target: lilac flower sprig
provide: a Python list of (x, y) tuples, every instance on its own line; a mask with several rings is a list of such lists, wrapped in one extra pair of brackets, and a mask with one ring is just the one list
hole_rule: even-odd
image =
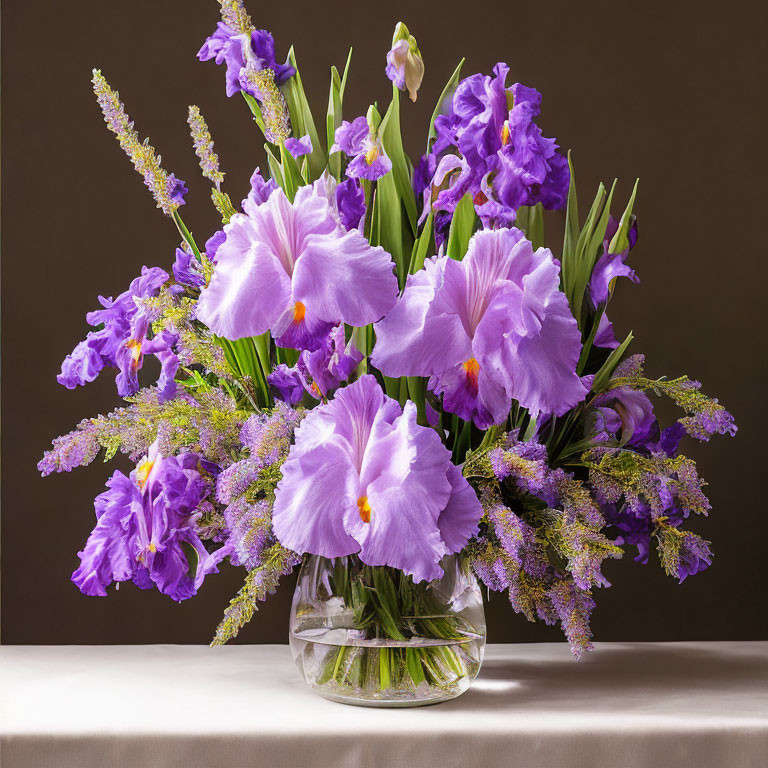
[(200, 111), (199, 107), (191, 105), (188, 112), (188, 122), (193, 143), (203, 176), (207, 178), (219, 189), (225, 174), (220, 169), (218, 156), (214, 150), (214, 144), (207, 124)]
[(119, 97), (119, 93), (111, 88), (99, 69), (94, 69), (92, 81), (95, 94), (109, 130), (115, 134), (123, 151), (127, 154), (137, 171), (143, 176), (145, 185), (149, 188), (159, 208), (168, 216), (172, 217), (177, 208), (185, 203), (184, 197), (188, 191), (184, 182), (162, 167), (160, 157), (146, 139), (142, 142)]

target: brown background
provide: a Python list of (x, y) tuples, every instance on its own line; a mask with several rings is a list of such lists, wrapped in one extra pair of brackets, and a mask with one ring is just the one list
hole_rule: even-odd
[[(403, 17), (419, 40), (428, 70), (417, 104), (404, 106), (405, 140), (413, 155), (421, 150), (432, 105), (462, 53), (469, 59), (464, 73), (488, 72), (497, 60), (509, 61), (513, 77), (544, 93), (542, 127), (573, 150), (583, 206), (599, 181), (619, 177), (622, 202), (635, 176), (641, 177), (639, 203), (640, 242), (632, 258), (643, 284), (621, 286), (610, 312), (620, 334), (633, 329), (653, 375), (690, 373), (729, 406), (741, 427), (737, 438), (694, 447), (715, 511), (694, 527), (713, 541), (717, 559), (709, 570), (677, 587), (654, 563), (644, 568), (627, 558), (606, 568), (614, 587), (598, 593), (594, 627), (598, 640), (765, 638), (766, 454), (765, 233), (766, 11), (756, 3), (523, 1), (519, 2), (328, 2), (251, 2), (255, 23), (273, 31), (282, 57), (295, 42), (303, 78), (317, 115), (325, 114), (329, 64), (343, 65), (347, 44), (355, 47), (345, 116), (352, 119), (375, 97), (386, 104), (389, 85), (382, 72), (395, 21)], [(5, 0), (3, 7), (3, 222), (2, 363), (3, 372), (2, 639), (4, 643), (206, 642), (242, 575), (235, 568), (208, 579), (199, 597), (179, 605), (156, 592), (141, 592), (128, 583), (109, 599), (83, 598), (68, 579), (93, 523), (92, 502), (111, 470), (99, 463), (68, 475), (39, 479), (34, 466), (51, 438), (70, 429), (82, 418), (112, 409), (117, 401), (110, 374), (71, 393), (55, 383), (60, 361), (87, 332), (83, 314), (96, 306), (96, 295), (120, 293), (144, 264), (170, 267), (177, 237), (104, 127), (90, 89), (90, 68), (98, 65), (121, 94), (142, 135), (150, 135), (168, 167), (190, 184), (184, 218), (201, 240), (213, 232), (216, 221), (186, 133), (186, 105), (196, 102), (207, 117), (228, 176), (225, 186), (235, 200), (244, 196), (252, 168), (263, 161), (261, 143), (241, 98), (225, 99), (223, 68), (196, 62), (195, 53), (218, 19), (214, 0), (132, 0), (126, 3)], [(556, 640), (559, 631), (526, 623), (497, 595), (488, 609), (492, 641)], [(287, 583), (240, 636), (248, 642), (283, 642), (292, 584)]]

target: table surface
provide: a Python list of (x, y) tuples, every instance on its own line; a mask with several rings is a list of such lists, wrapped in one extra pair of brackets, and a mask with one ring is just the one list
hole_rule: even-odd
[(475, 768), (557, 767), (674, 768), (678, 766), (732, 768), (768, 766), (768, 642), (691, 642), (683, 643), (603, 643), (577, 663), (562, 644), (489, 645), (479, 678), (465, 695), (437, 706), (392, 710), (351, 707), (327, 701), (307, 689), (293, 665), (288, 646), (233, 646), (211, 649), (199, 646), (0, 646), (0, 762), (4, 768), (168, 766), (200, 767), (339, 768)]

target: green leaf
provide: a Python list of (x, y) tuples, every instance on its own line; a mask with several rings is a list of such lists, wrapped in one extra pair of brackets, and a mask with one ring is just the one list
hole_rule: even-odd
[(271, 361), (270, 357), (271, 343), (271, 333), (268, 331), (259, 336), (253, 337), (253, 341), (261, 368), (265, 376), (268, 376), (271, 371)]
[(259, 405), (266, 406), (271, 405), (271, 400), (265, 374), (262, 368), (256, 348), (255, 339), (246, 337), (234, 341), (214, 336), (214, 340), (223, 349), (226, 361), (237, 378), (242, 379), (246, 377), (250, 378), (257, 387), (260, 397)]
[(394, 178), (394, 185), (405, 208), (412, 232), (416, 233), (418, 216), (416, 202), (412, 187), (409, 169), (402, 141), (399, 104), (400, 90), (393, 85), (392, 101), (378, 129), (380, 139), (385, 152), (392, 163), (392, 169), (391, 174)]
[(199, 565), (199, 556), (197, 550), (189, 542), (181, 540), (180, 543), (183, 552), (188, 564), (187, 577), (194, 581)]
[(265, 142), (264, 147), (267, 158), (268, 165), (272, 179), (285, 191), (285, 180), (283, 175), (282, 166), (279, 159), (274, 155), (272, 145)]
[(382, 379), (383, 379), (387, 396), (398, 401), (400, 390), (400, 378), (393, 378), (382, 375)]
[(610, 216), (610, 209), (617, 182), (614, 178), (614, 180), (609, 193), (604, 205), (599, 219), (596, 223), (593, 231), (587, 245), (585, 252), (585, 268), (587, 273), (585, 287), (591, 277), (592, 272), (602, 250), (608, 223)]
[(312, 143), (313, 151), (308, 156), (310, 175), (313, 180), (320, 177), (326, 166), (326, 153), (320, 141), (311, 111), (303, 86), (293, 47), (291, 48), (288, 55), (288, 60), (295, 70), (295, 74), (281, 87), (288, 106), (294, 135), (300, 138), (308, 134)]
[(406, 666), (409, 674), (414, 684), (417, 686), (425, 681), (425, 677), (420, 658), (418, 653), (418, 649), (408, 647), (405, 649), (406, 661)]
[(280, 148), (281, 164), (284, 181), (284, 190), (289, 201), (293, 202), (298, 188), (303, 185), (303, 180), (295, 159), (286, 148), (284, 144), (280, 144)]
[(425, 406), (426, 388), (427, 380), (423, 377), (407, 377), (408, 397), (417, 405), (417, 417), (418, 423), (422, 426), (428, 427)]
[(380, 690), (384, 691), (389, 689), (391, 685), (390, 664), (390, 653), (388, 648), (380, 648), (379, 655), (379, 672)]
[(409, 274), (414, 274), (422, 268), (428, 253), (434, 252), (434, 239), (433, 226), (434, 216), (431, 210), (426, 220), (421, 234), (415, 242), (413, 247), (409, 269)]
[(600, 322), (605, 310), (605, 305), (601, 305), (592, 319), (592, 326), (587, 339), (583, 341), (582, 349), (577, 366), (577, 374), (581, 375), (585, 367), (596, 336), (598, 331)]
[(605, 389), (615, 369), (621, 361), (626, 350), (634, 337), (631, 330), (620, 346), (614, 349), (595, 377), (591, 388), (593, 392), (598, 393)]
[(399, 286), (402, 288), (405, 282), (406, 271), (408, 266), (405, 261), (405, 253), (411, 254), (413, 240), (409, 225), (404, 221), (403, 210), (400, 196), (395, 186), (395, 181), (392, 173), (388, 173), (377, 181), (376, 193), (374, 198), (375, 220), (377, 227), (377, 243), (390, 253), (395, 263)]
[(344, 75), (340, 79), (337, 67), (331, 66), (331, 81), (326, 119), (326, 126), (328, 162), (330, 172), (336, 179), (340, 181), (341, 167), (341, 156), (338, 152), (331, 154), (331, 148), (334, 143), (336, 130), (342, 123), (343, 98), (353, 50), (350, 48), (344, 70)]
[(518, 209), (515, 225), (524, 232), (527, 238), (532, 244), (534, 251), (544, 245), (543, 216), (543, 208), (541, 203), (538, 203), (532, 207), (525, 206)]
[(608, 253), (620, 253), (630, 247), (629, 246), (628, 234), (631, 226), (631, 218), (639, 182), (637, 178), (634, 187), (625, 210), (621, 218), (618, 228), (609, 245)]
[(455, 209), (451, 222), (447, 247), (447, 255), (456, 260), (462, 260), (466, 253), (469, 241), (474, 231), (477, 218), (475, 212), (473, 199), (471, 193), (467, 193), (461, 199)]
[(436, 119), (439, 115), (444, 113), (445, 109), (452, 99), (459, 82), (461, 70), (466, 59), (462, 58), (443, 90), (439, 98), (431, 118), (430, 123), (427, 144), (427, 152), (429, 152), (431, 142), (436, 136), (434, 125)]
[(536, 432), (537, 426), (537, 420), (531, 416), (529, 419), (528, 424), (522, 436), (522, 441), (526, 442), (532, 440)]
[[(568, 296), (574, 316), (578, 323), (579, 327), (583, 332), (582, 308), (584, 293), (590, 278), (594, 264), (592, 257), (592, 247), (595, 235), (603, 219), (606, 195), (605, 187), (601, 182), (594, 200), (584, 225), (577, 240), (573, 261), (575, 266), (575, 273), (571, 288), (571, 292)], [(607, 214), (604, 221), (607, 227)]]
[(577, 268), (575, 261), (575, 252), (579, 234), (579, 218), (577, 197), (575, 176), (570, 149), (568, 157), (570, 177), (562, 258), (561, 274), (563, 290), (570, 299), (572, 295)]
[(265, 132), (265, 126), (261, 109), (256, 99), (251, 95), (241, 90), (241, 92), (254, 117), (254, 119), (263, 134)]

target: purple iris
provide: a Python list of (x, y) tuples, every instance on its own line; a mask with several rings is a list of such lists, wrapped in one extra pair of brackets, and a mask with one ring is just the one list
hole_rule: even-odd
[(270, 330), (279, 346), (301, 349), (317, 349), (333, 327), (340, 323), (361, 327), (380, 319), (397, 301), (397, 283), (390, 255), (380, 247), (372, 247), (358, 230), (344, 231), (326, 194), (326, 182), (322, 178), (310, 186), (300, 188), (292, 205), (280, 188), (273, 192), (265, 203), (246, 207), (246, 213), (233, 215), (224, 229), (226, 240), (218, 248), (216, 266), (209, 285), (202, 290), (196, 316), (219, 336), (232, 339), (258, 335)]
[(533, 413), (564, 413), (583, 399), (588, 391), (575, 371), (581, 348), (580, 334), (564, 294), (559, 289), (559, 265), (546, 248), (535, 250), (518, 229), (478, 231), (470, 241), (466, 258), (459, 262), (444, 256), (430, 259), (423, 270), (409, 277), (404, 293), (395, 308), (376, 325), (377, 341), (371, 361), (386, 376), (430, 376), (429, 388), (443, 396), (443, 408), (483, 428), (506, 421), (512, 398)]
[(362, 354), (351, 341), (346, 344), (343, 324), (334, 328), (315, 351), (303, 350), (294, 369), (281, 364), (267, 379), (276, 390), (280, 399), (291, 405), (297, 404), (302, 398), (305, 391), (316, 399), (324, 398), (341, 383), (347, 380), (363, 358)]
[(88, 333), (86, 337), (64, 361), (57, 380), (69, 390), (94, 380), (104, 367), (111, 367), (119, 370), (116, 380), (118, 392), (123, 397), (133, 394), (139, 389), (138, 372), (143, 363), (144, 354), (150, 352), (165, 351), (165, 346), (159, 340), (155, 345), (146, 346), (150, 320), (145, 310), (137, 305), (136, 300), (156, 296), (162, 286), (169, 278), (168, 273), (158, 267), (148, 268), (144, 266), (140, 276), (133, 280), (129, 288), (115, 299), (98, 297), (103, 308), (86, 314), (88, 324), (99, 328)]
[(341, 151), (352, 158), (346, 170), (346, 175), (351, 178), (361, 178), (371, 180), (375, 180), (387, 174), (392, 168), (391, 161), (384, 151), (379, 138), (372, 133), (365, 117), (361, 115), (352, 122), (343, 121), (341, 126), (336, 129), (335, 142), (331, 149), (331, 153)]
[(175, 252), (175, 261), (173, 267), (174, 280), (181, 285), (196, 289), (202, 288), (206, 282), (200, 264), (197, 260), (194, 255), (178, 247)]
[(196, 56), (203, 62), (214, 58), (217, 65), (224, 63), (226, 67), (226, 94), (230, 97), (241, 90), (261, 100), (262, 95), (255, 90), (255, 86), (250, 82), (247, 76), (248, 71), (257, 72), (266, 69), (274, 70), (274, 78), (277, 85), (282, 84), (295, 74), (295, 69), (289, 64), (280, 64), (276, 63), (274, 40), (271, 34), (264, 30), (254, 30), (250, 36), (239, 33), (223, 22), (218, 22), (216, 31), (207, 39)]
[(609, 220), (603, 244), (603, 253), (594, 268), (589, 283), (589, 291), (592, 304), (596, 307), (608, 301), (611, 291), (611, 284), (618, 277), (627, 277), (634, 283), (639, 283), (639, 279), (634, 271), (625, 262), (631, 250), (637, 242), (637, 224), (634, 216), (628, 235), (628, 247), (619, 253), (609, 253), (610, 243), (618, 228), (618, 221), (612, 215)]
[(534, 120), (540, 112), (541, 96), (536, 90), (518, 83), (508, 88), (505, 83), (509, 68), (500, 62), (494, 69), (494, 76), (473, 75), (461, 81), (453, 97), (449, 114), (437, 116), (435, 124), (437, 137), (425, 165), (435, 167), (435, 176), (427, 202), (432, 202), (433, 210), (452, 213), (459, 200), (469, 192), (473, 197), (477, 213), (486, 227), (508, 227), (519, 208), (540, 203), (547, 209), (559, 209), (565, 205), (570, 179), (567, 159), (557, 151), (556, 140), (544, 138)]
[(599, 395), (590, 402), (588, 414), (588, 431), (591, 437), (596, 443), (617, 442), (621, 445), (647, 455), (661, 453), (671, 456), (676, 455), (679, 443), (686, 431), (678, 422), (662, 430), (655, 415), (652, 403), (644, 392), (628, 387), (617, 387)]
[(174, 457), (161, 457), (156, 442), (129, 477), (117, 470), (107, 484), (109, 489), (95, 499), (97, 523), (84, 548), (79, 554), (81, 563), (71, 579), (85, 595), (104, 596), (110, 583), (131, 580), (143, 590), (155, 586), (163, 593), (178, 601), (193, 597), (207, 573), (215, 572), (218, 558), (208, 553), (197, 532), (195, 511), (208, 493), (210, 486), (201, 473), (201, 459), (197, 454), (187, 453)]
[(273, 527), (278, 540), (297, 553), (309, 552), (330, 558), (359, 553), (360, 559), (368, 565), (389, 565), (412, 575), (415, 581), (431, 580), (443, 574), (439, 562), (447, 553), (460, 551), (477, 531), (483, 508), (435, 431), (417, 424), (415, 404), (408, 402), (403, 410), (398, 403), (384, 394), (373, 376), (367, 375), (337, 393), (332, 401), (310, 411), (295, 432), (295, 442), (283, 466), (273, 509)]
[(308, 134), (298, 139), (294, 138), (287, 138), (284, 143), (285, 147), (294, 158), (298, 158), (312, 152), (313, 150), (311, 139)]

